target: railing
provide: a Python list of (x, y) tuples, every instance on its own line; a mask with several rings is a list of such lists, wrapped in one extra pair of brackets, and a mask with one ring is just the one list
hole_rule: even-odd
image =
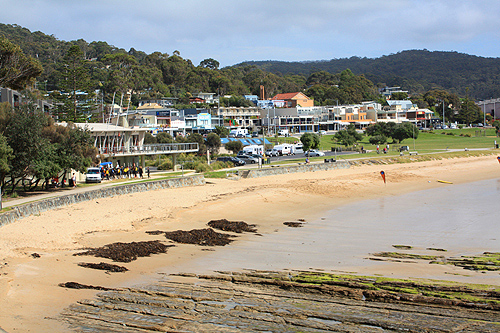
[(174, 143), (172, 144), (155, 144), (139, 146), (126, 146), (107, 148), (109, 147), (104, 147), (98, 148), (99, 154), (145, 154), (152, 153), (150, 154), (165, 153), (188, 152), (196, 152), (199, 150), (198, 143)]

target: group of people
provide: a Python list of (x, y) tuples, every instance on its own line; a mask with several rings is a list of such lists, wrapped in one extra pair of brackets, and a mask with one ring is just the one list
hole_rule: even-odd
[[(383, 148), (383, 153), (386, 154), (389, 150), (389, 144), (387, 144), (386, 147)], [(380, 152), (379, 148), (380, 149), (379, 145), (378, 144), (376, 148), (377, 150), (377, 154), (381, 153)]]
[[(124, 178), (144, 178), (144, 171), (142, 166), (137, 166), (134, 162), (132, 166), (119, 166), (111, 167), (107, 166), (107, 167), (101, 166), (101, 178), (106, 180)], [(146, 171), (147, 177), (150, 178), (150, 170), (147, 166)]]

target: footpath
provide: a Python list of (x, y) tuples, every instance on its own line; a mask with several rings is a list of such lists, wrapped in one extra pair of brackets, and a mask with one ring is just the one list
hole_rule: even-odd
[(165, 173), (157, 174), (152, 173), (150, 178), (137, 178), (123, 179), (122, 181), (114, 180), (103, 180), (102, 183), (89, 185), (82, 182), (74, 188), (69, 186), (62, 188), (51, 189), (48, 191), (42, 191), (41, 193), (33, 192), (33, 194), (21, 197), (14, 198), (10, 198), (7, 200), (2, 200), (2, 208), (17, 206), (37, 201), (54, 198), (62, 196), (75, 194), (98, 190), (112, 186), (118, 186), (147, 181), (153, 181), (165, 177)]

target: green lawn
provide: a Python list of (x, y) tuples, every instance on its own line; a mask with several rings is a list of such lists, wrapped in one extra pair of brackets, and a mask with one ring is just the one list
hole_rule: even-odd
[[(410, 147), (410, 151), (417, 150), (419, 154), (424, 153), (446, 151), (446, 149), (454, 149), (493, 148), (495, 140), (500, 144), (500, 138), (496, 138), (495, 131), (492, 127), (485, 130), (480, 130), (473, 128), (465, 129), (428, 131), (420, 131), (417, 140), (409, 139), (403, 140), (400, 144), (389, 142), (391, 148), (388, 154), (400, 154), (393, 148), (406, 145)], [(333, 135), (326, 135), (321, 138), (322, 149), (327, 150), (329, 148), (338, 146), (332, 140)], [(362, 145), (365, 150), (376, 150), (376, 146), (369, 143), (369, 137), (365, 136), (358, 144), (358, 147)], [(380, 150), (384, 147), (381, 145)]]

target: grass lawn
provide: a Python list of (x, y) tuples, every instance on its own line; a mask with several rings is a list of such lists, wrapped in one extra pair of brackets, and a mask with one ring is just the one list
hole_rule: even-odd
[[(493, 148), (495, 140), (500, 144), (500, 138), (496, 137), (494, 128), (490, 128), (485, 130), (473, 128), (465, 129), (428, 131), (420, 131), (416, 140), (411, 139), (406, 139), (399, 143), (395, 143), (389, 142), (390, 148), (389, 154), (400, 154), (394, 148), (401, 146), (409, 146), (411, 151), (418, 151), (418, 154), (445, 151), (448, 149), (454, 149)], [(333, 135), (326, 135), (321, 138), (322, 150), (328, 150), (328, 148), (339, 146), (332, 141)], [(364, 150), (376, 150), (376, 146), (369, 143), (369, 137), (365, 136), (356, 146), (364, 146)], [(380, 148), (382, 151), (383, 145)]]

